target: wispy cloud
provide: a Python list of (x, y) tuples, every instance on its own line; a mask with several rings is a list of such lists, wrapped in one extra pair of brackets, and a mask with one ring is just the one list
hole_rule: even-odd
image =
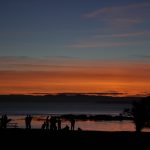
[(50, 57), (50, 56), (38, 58), (39, 57), (30, 57), (22, 56), (18, 57), (10, 56), (1, 56), (0, 59), (0, 70), (4, 70), (9, 71), (7, 70), (23, 71), (60, 71), (64, 71), (80, 69), (93, 67), (93, 66), (97, 67), (101, 67), (100, 66), (97, 60), (93, 60), (83, 59), (76, 57), (62, 56), (58, 57)]
[[(94, 70), (105, 69), (109, 68), (111, 65), (111, 68), (120, 67), (125, 67), (132, 63), (135, 67), (135, 65), (132, 60), (132, 62), (124, 60), (120, 60), (94, 59), (85, 59), (68, 57), (45, 57), (41, 58), (31, 57), (23, 57), (25, 56), (19, 57), (12, 57), (14, 56), (8, 57), (0, 57), (0, 71), (34, 71), (39, 72), (37, 71), (44, 72), (69, 72), (82, 72), (82, 70), (91, 69), (93, 68)], [(132, 58), (137, 57), (143, 57), (148, 59), (150, 56), (148, 55), (132, 55)], [(142, 66), (147, 66), (146, 63), (147, 65), (146, 61), (144, 65), (142, 63)], [(137, 63), (136, 60), (135, 63)], [(148, 65), (149, 67), (149, 62)]]
[(126, 38), (131, 37), (146, 36), (150, 36), (150, 32), (148, 29), (148, 31), (134, 32), (123, 33), (113, 34), (109, 34), (101, 35), (103, 34), (97, 35), (95, 35), (92, 37), (97, 38)]
[(37, 34), (46, 34), (46, 32), (35, 32), (31, 31), (33, 32), (27, 31), (23, 31), (17, 32), (9, 31), (5, 32), (7, 31), (3, 32), (5, 31), (1, 32), (0, 31), (0, 36), (29, 36)]
[(146, 60), (150, 60), (150, 53), (149, 55), (145, 55), (144, 54), (140, 55), (132, 55), (132, 57), (138, 58), (142, 58), (143, 59), (144, 58)]
[(101, 8), (90, 13), (85, 14), (85, 16), (90, 17), (95, 17), (101, 14), (102, 13), (112, 13), (120, 11), (121, 12), (127, 11), (133, 9), (131, 10), (136, 9), (140, 9), (141, 7), (141, 9), (145, 8), (149, 8), (150, 7), (150, 3), (141, 3), (137, 4), (132, 4), (124, 6), (114, 6)]
[(137, 41), (133, 42), (135, 41), (131, 42), (133, 41), (125, 42), (114, 42), (110, 41), (112, 42), (108, 41), (110, 42), (106, 41), (95, 41), (85, 42), (81, 41), (81, 42), (74, 44), (69, 45), (66, 47), (77, 48), (111, 48), (118, 47), (133, 46), (137, 46), (142, 45), (149, 44), (149, 41)]
[(129, 45), (127, 43), (121, 42), (114, 42), (108, 43), (104, 42), (106, 43), (94, 42), (82, 42), (84, 43), (80, 42), (80, 43), (70, 45), (67, 47), (76, 48), (106, 48), (117, 47)]
[(114, 6), (101, 8), (85, 14), (83, 15), (87, 18), (96, 18), (106, 23), (108, 23), (112, 25), (125, 26), (133, 25), (136, 24), (145, 22), (149, 22), (150, 12), (150, 3), (139, 3), (137, 4), (131, 4), (124, 6)]

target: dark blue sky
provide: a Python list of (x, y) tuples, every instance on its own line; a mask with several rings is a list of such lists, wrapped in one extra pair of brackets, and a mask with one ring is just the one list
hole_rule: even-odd
[(145, 55), (150, 56), (150, 17), (150, 2), (145, 0), (127, 0), (125, 1), (115, 0), (47, 0), (2, 0), (0, 3), (0, 17), (1, 21), (0, 26), (0, 56), (19, 56), (42, 57), (48, 56), (53, 57), (76, 57), (88, 59), (135, 59), (146, 59)]

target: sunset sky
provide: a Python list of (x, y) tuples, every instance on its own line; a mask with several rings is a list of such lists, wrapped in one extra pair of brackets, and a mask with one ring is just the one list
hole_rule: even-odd
[(0, 94), (11, 94), (56, 93), (118, 93), (124, 96), (131, 95), (150, 95), (150, 0), (62, 0), (1, 0), (0, 3)]

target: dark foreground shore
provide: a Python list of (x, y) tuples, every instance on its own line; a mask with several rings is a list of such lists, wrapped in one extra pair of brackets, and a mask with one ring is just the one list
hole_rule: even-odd
[(95, 149), (100, 149), (109, 148), (109, 147), (122, 149), (125, 148), (132, 148), (130, 147), (138, 148), (140, 147), (145, 148), (150, 146), (150, 133), (143, 132), (139, 134), (138, 134), (134, 132), (106, 132), (86, 131), (56, 131), (58, 132), (44, 130), (44, 131), (37, 129), (28, 130), (22, 129), (8, 129), (4, 130), (0, 130), (0, 137), (1, 145), (5, 145), (5, 148), (9, 147), (14, 148), (18, 148), (18, 147), (20, 143), (23, 147), (19, 149), (25, 148), (29, 148), (29, 144), (30, 146), (39, 147), (43, 147), (43, 149), (48, 146), (48, 147), (52, 147), (56, 148), (60, 147), (61, 148), (66, 147), (66, 149), (72, 149), (76, 148), (80, 149), (80, 146), (85, 146), (83, 147), (88, 148), (92, 147)]

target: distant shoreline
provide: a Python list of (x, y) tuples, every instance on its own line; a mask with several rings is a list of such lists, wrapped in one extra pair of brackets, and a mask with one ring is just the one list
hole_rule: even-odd
[(134, 94), (136, 95), (126, 93), (116, 92), (108, 92), (110, 93), (105, 92), (89, 93), (84, 92), (86, 93), (82, 92), (84, 93), (77, 93), (79, 92), (74, 93), (70, 92), (72, 93), (67, 93), (68, 92), (64, 93), (30, 93), (22, 94), (24, 93), (20, 94), (15, 93), (11, 94), (2, 94), (1, 92), (0, 97), (1, 95), (4, 96), (95, 96), (110, 97), (145, 97), (150, 96), (150, 93), (144, 94), (140, 93), (142, 94)]
[[(120, 97), (116, 96), (100, 95), (90, 94), (92, 95), (80, 94), (68, 94), (64, 93), (66, 94), (56, 94), (40, 95), (22, 95), (24, 94), (17, 95), (13, 94), (7, 95), (0, 95), (0, 102), (4, 102), (8, 101), (9, 102), (10, 100), (18, 102), (19, 101), (24, 101), (24, 99), (27, 103), (28, 101), (33, 102), (36, 100), (39, 102), (41, 102), (42, 99), (42, 102), (48, 102), (50, 99), (50, 102), (60, 102), (64, 101), (71, 102), (75, 100), (77, 101), (75, 102), (84, 102), (86, 99), (86, 102), (88, 102), (92, 100), (96, 100), (98, 102), (111, 102), (115, 100), (115, 102), (122, 103), (131, 103), (132, 101), (139, 100), (143, 97), (141, 96), (130, 96)], [(72, 99), (71, 101), (69, 100)]]
[[(114, 115), (106, 114), (86, 114), (88, 115), (84, 114), (30, 114), (34, 117), (35, 116), (40, 116), (38, 117), (43, 116), (43, 117), (50, 116), (54, 116), (59, 117), (65, 120), (71, 120), (69, 119), (73, 118), (77, 120), (86, 121), (88, 120), (93, 121), (118, 121), (129, 120), (133, 120), (133, 117), (131, 116), (127, 117), (129, 116)], [(8, 118), (10, 116), (26, 116), (27, 112), (26, 114), (8, 114)]]

